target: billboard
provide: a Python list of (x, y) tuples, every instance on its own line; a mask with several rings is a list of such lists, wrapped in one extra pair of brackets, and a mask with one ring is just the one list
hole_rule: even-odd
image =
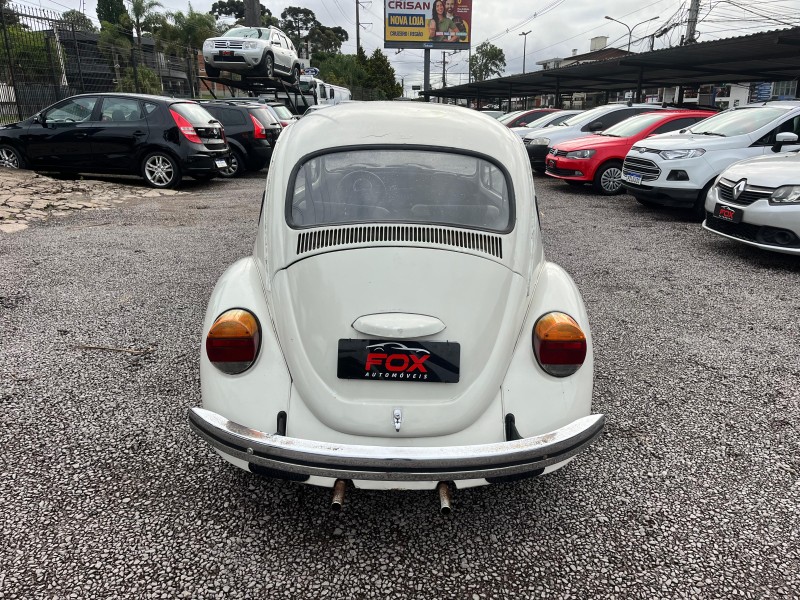
[(450, 49), (467, 50), (470, 46), (470, 35), (472, 19), (472, 0), (385, 0), (384, 37), (384, 48), (426, 49)]

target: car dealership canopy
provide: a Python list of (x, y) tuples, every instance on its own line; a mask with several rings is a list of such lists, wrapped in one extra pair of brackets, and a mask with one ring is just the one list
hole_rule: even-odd
[(699, 85), (703, 84), (795, 80), (800, 72), (800, 27), (758, 33), (746, 36), (711, 41), (586, 63), (516, 75), (424, 92), (428, 96), (446, 98), (484, 99), (582, 92), (637, 90), (639, 96), (643, 88)]

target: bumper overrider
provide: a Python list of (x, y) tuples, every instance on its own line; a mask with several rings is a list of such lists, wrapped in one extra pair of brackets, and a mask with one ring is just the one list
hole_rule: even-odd
[(427, 447), (395, 447), (339, 444), (300, 439), (262, 432), (231, 421), (214, 412), (196, 407), (189, 410), (190, 427), (210, 445), (225, 454), (273, 471), (295, 474), (343, 479), (390, 481), (450, 481), (470, 479), (497, 479), (531, 474), (572, 458), (591, 444), (602, 432), (605, 422), (605, 415), (597, 414), (583, 417), (557, 430), (538, 436), (499, 443), (461, 446)]

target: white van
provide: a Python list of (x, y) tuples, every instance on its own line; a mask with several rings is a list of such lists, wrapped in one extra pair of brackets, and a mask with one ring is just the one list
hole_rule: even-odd
[(797, 138), (800, 133), (800, 101), (779, 101), (744, 105), (724, 111), (676, 133), (668, 133), (648, 138), (636, 143), (628, 153), (623, 164), (622, 180), (626, 190), (642, 204), (692, 208), (699, 217), (704, 215), (706, 196), (718, 175), (731, 164), (747, 158), (800, 149)]
[(309, 93), (314, 96), (316, 104), (325, 105), (335, 105), (352, 99), (352, 95), (349, 89), (332, 84), (325, 83), (324, 81), (316, 77), (310, 76), (301, 76), (300, 81), (300, 88), (303, 93)]

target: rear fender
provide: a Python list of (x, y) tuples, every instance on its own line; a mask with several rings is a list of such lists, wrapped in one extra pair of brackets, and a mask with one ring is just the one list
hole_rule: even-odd
[[(202, 404), (204, 408), (216, 412), (230, 420), (261, 431), (272, 433), (277, 430), (277, 416), (280, 411), (288, 412), (291, 384), (289, 373), (274, 331), (262, 283), (262, 276), (253, 257), (247, 257), (231, 265), (218, 281), (209, 301), (202, 332), (200, 369)], [(226, 375), (211, 364), (205, 352), (205, 337), (218, 316), (233, 308), (246, 309), (254, 314), (259, 321), (261, 341), (259, 353), (253, 366), (239, 375)]]
[[(593, 382), (593, 353), (588, 317), (579, 290), (569, 275), (558, 265), (547, 262), (541, 270), (521, 333), (502, 387), (504, 416), (510, 413), (514, 415), (518, 431), (524, 437), (536, 436), (559, 428), (579, 418), (590, 414)], [(551, 310), (569, 314), (580, 326), (587, 338), (587, 354), (584, 364), (574, 375), (561, 378), (548, 375), (538, 363), (533, 350), (532, 335), (536, 321)]]

